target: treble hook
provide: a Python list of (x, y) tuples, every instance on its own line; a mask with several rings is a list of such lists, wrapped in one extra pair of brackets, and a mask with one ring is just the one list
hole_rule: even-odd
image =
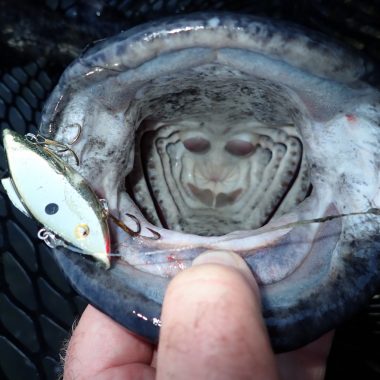
[(75, 123), (70, 126), (74, 126), (78, 128), (77, 134), (76, 135), (71, 142), (67, 143), (67, 144), (71, 146), (75, 144), (78, 140), (82, 133), (82, 127), (79, 123)]
[(149, 238), (151, 240), (159, 240), (161, 238), (161, 234), (160, 234), (156, 231), (155, 231), (148, 227), (145, 227), (155, 236), (153, 237), (146, 237)]
[[(81, 127), (79, 131), (73, 141), (67, 145), (50, 139), (46, 138), (38, 133), (37, 135), (29, 133), (24, 136), (31, 142), (39, 146), (42, 146), (47, 152), (58, 155), (66, 152), (70, 152), (73, 156), (76, 162), (76, 165), (79, 166), (80, 162), (77, 155), (68, 145), (71, 145), (77, 141), (79, 137), (81, 132)], [(79, 123), (77, 127), (80, 127)]]
[(130, 218), (134, 220), (137, 226), (137, 230), (135, 232), (131, 229), (124, 223), (118, 219), (110, 213), (108, 213), (108, 216), (112, 219), (115, 224), (129, 234), (134, 237), (138, 237), (151, 240), (158, 240), (162, 237), (161, 236), (158, 232), (151, 229), (152, 228), (146, 227), (147, 231), (148, 230), (154, 235), (153, 237), (149, 237), (141, 235), (141, 224), (137, 217), (135, 215), (127, 213), (125, 215), (130, 217)]
[(139, 220), (138, 220), (136, 216), (132, 215), (133, 214), (126, 213), (125, 215), (130, 217), (130, 218), (134, 220), (137, 226), (137, 231), (134, 232), (135, 235), (138, 235), (141, 231), (141, 224)]
[(110, 213), (108, 211), (108, 215), (116, 225), (132, 236), (135, 237), (135, 236), (139, 236), (141, 229), (141, 224), (137, 218), (133, 215), (129, 214), (125, 214), (129, 216), (136, 222), (137, 226), (137, 231), (134, 231), (127, 226), (127, 225)]
[(55, 140), (45, 139), (44, 146), (51, 146), (57, 149), (56, 152), (57, 154), (61, 154), (66, 152), (70, 152), (73, 156), (76, 162), (76, 164), (78, 167), (80, 163), (77, 155), (68, 145), (54, 141)]

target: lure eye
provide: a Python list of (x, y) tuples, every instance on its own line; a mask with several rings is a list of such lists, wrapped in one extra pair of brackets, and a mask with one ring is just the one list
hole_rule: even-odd
[(52, 215), (57, 213), (59, 209), (59, 206), (57, 204), (53, 203), (50, 203), (46, 205), (45, 209), (45, 213), (49, 215)]
[(75, 231), (74, 231), (76, 238), (80, 239), (84, 239), (89, 235), (90, 231), (89, 226), (86, 224), (80, 224), (75, 227)]

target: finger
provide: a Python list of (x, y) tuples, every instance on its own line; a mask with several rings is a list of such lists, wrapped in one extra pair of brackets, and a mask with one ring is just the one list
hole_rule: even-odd
[(133, 335), (123, 327), (108, 317), (91, 306), (88, 306), (84, 312), (73, 334), (68, 346), (64, 369), (64, 380), (77, 379), (125, 379), (154, 379), (154, 371), (149, 365), (152, 359), (153, 351), (152, 346)]
[[(259, 295), (251, 274), (241, 258), (234, 254), (222, 252), (212, 253), (198, 260), (203, 264), (194, 266), (175, 277), (168, 287), (163, 306), (161, 331), (157, 363), (157, 379), (190, 379), (207, 380), (216, 379), (220, 380), (229, 379), (240, 380), (253, 378), (266, 380), (277, 379), (277, 375), (274, 358), (261, 314)], [(218, 264), (207, 264), (207, 261), (215, 262)]]
[(307, 379), (310, 380), (322, 380), (325, 378), (325, 374), (328, 356), (331, 348), (334, 332), (332, 330), (315, 341), (299, 349), (289, 352), (280, 354), (276, 356), (277, 365), (282, 378), (286, 379), (301, 380)]

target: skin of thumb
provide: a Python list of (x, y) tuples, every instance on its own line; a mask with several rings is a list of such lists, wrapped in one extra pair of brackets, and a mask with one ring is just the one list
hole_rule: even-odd
[(234, 269), (241, 273), (251, 287), (256, 296), (259, 298), (260, 293), (259, 288), (255, 279), (252, 272), (244, 260), (240, 256), (235, 253), (231, 251), (206, 251), (193, 260), (192, 266), (207, 264), (217, 264), (226, 266)]
[(157, 360), (157, 379), (180, 379), (217, 380), (232, 379), (239, 380), (256, 378), (268, 380), (277, 379), (277, 369), (262, 316), (258, 288), (249, 269), (240, 257), (230, 252), (220, 252), (215, 251), (204, 254), (195, 260), (193, 266), (176, 276), (169, 285), (164, 299), (162, 315), (162, 323)]

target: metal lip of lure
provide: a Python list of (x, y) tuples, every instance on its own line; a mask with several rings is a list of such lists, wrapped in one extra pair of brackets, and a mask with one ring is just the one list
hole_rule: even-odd
[(39, 231), (39, 237), (52, 247), (62, 246), (96, 258), (100, 262), (108, 269), (110, 265), (110, 235), (107, 220), (107, 216), (103, 205), (81, 175), (52, 151), (39, 141), (38, 142), (5, 128), (3, 132), (3, 141), (9, 167), (10, 177), (1, 179), (1, 181), (13, 205), (26, 215), (33, 218), (45, 227)]

